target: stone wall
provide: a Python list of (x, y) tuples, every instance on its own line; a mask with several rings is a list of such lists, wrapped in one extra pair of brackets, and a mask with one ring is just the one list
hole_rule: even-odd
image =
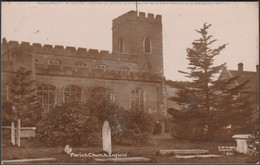
[(98, 79), (86, 78), (76, 77), (60, 76), (40, 75), (36, 75), (36, 84), (39, 85), (44, 84), (48, 84), (56, 87), (55, 94), (55, 104), (59, 104), (63, 102), (64, 102), (64, 88), (71, 85), (75, 85), (81, 87), (82, 89), (82, 97), (81, 97), (83, 101), (86, 99), (88, 90), (87, 90), (89, 87), (100, 86), (104, 87), (113, 91), (114, 91), (115, 95), (115, 101), (125, 108), (125, 109), (129, 109), (130, 107), (130, 91), (137, 88), (140, 88), (146, 92), (146, 111), (148, 112), (150, 107), (152, 112), (157, 112), (158, 105), (159, 101), (158, 102), (159, 98), (157, 96), (157, 88), (160, 84), (159, 83), (149, 82), (136, 81), (118, 80), (110, 80)]

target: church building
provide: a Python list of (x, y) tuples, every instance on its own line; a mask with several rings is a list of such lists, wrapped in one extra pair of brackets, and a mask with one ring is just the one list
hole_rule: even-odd
[(127, 109), (136, 109), (144, 111), (148, 113), (166, 113), (165, 82), (163, 67), (162, 19), (161, 15), (146, 14), (142, 12), (130, 11), (112, 20), (113, 21), (112, 34), (112, 51), (82, 48), (77, 48), (68, 46), (52, 45), (42, 45), (39, 43), (35, 43), (11, 41), (7, 42), (4, 38), (2, 44), (2, 67), (1, 71), (2, 75), (2, 99), (8, 99), (10, 95), (11, 78), (20, 66), (32, 71), (32, 76), (36, 86), (38, 97), (44, 110), (49, 110), (59, 104), (72, 101), (86, 101), (91, 93), (91, 87), (99, 86), (105, 88), (109, 95), (110, 100), (117, 103)]

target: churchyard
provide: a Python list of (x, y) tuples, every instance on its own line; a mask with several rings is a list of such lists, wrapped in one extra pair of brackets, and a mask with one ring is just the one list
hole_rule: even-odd
[[(111, 144), (111, 146), (88, 146), (84, 145), (80, 146), (70, 146), (71, 150), (70, 153), (74, 153), (74, 156), (70, 154), (64, 152), (65, 146), (49, 147), (45, 144), (41, 143), (35, 138), (22, 138), (20, 147), (12, 144), (10, 138), (2, 138), (2, 160), (11, 160), (32, 159), (27, 161), (35, 163), (104, 163), (99, 161), (106, 159), (93, 156), (104, 153), (103, 150), (111, 150), (112, 154), (120, 154), (124, 157), (116, 159), (118, 160), (125, 158), (127, 162), (136, 162), (134, 159), (138, 158), (137, 162), (169, 163), (244, 163), (248, 162), (247, 155), (237, 153), (232, 151), (233, 155), (228, 155), (224, 150), (220, 150), (221, 147), (235, 147), (236, 143), (235, 140), (231, 142), (191, 142), (187, 140), (175, 140), (167, 133), (162, 133), (164, 134), (150, 136), (146, 144), (129, 146), (117, 145), (113, 145), (109, 139), (109, 131), (105, 130), (104, 125), (101, 133), (105, 135), (103, 137), (106, 144)], [(158, 153), (160, 151), (175, 150), (175, 154), (168, 153), (164, 154)], [(90, 152), (93, 157), (85, 157), (75, 156), (78, 154), (89, 154)], [(199, 155), (196, 157), (187, 157), (187, 155)], [(206, 155), (210, 156), (215, 155), (215, 157), (199, 156), (200, 155)], [(178, 154), (179, 151), (185, 154)], [(112, 161), (104, 161), (108, 163)], [(182, 157), (177, 155), (183, 155)], [(109, 124), (107, 123), (103, 125)]]
[[(229, 61), (223, 56), (224, 61), (215, 65), (214, 61), (228, 45), (236, 45), (230, 40), (225, 40), (217, 47), (213, 44), (216, 40), (211, 34), (216, 29), (209, 29), (213, 24), (204, 22), (200, 30), (195, 29), (201, 37), (196, 39), (182, 37), (183, 41), (191, 43), (193, 47), (185, 47), (188, 62), (187, 71), (180, 67), (176, 69), (186, 77), (188, 81), (170, 80), (168, 75), (164, 75), (163, 52), (179, 54), (166, 49), (162, 51), (163, 45), (162, 15), (147, 14), (131, 10), (113, 20), (112, 34), (113, 44), (112, 52), (96, 49), (44, 44), (23, 42), (9, 41), (3, 38), (2, 49), (3, 59), (2, 76), (3, 74), (1, 117), (2, 123), (1, 142), (2, 164), (33, 163), (237, 163), (259, 163), (259, 110), (258, 65), (256, 72), (243, 72), (243, 64), (239, 62), (237, 71), (227, 70)], [(174, 59), (169, 65), (174, 66), (179, 63)], [(184, 27), (194, 28), (189, 19), (189, 26)], [(175, 76), (172, 68), (168, 71)]]

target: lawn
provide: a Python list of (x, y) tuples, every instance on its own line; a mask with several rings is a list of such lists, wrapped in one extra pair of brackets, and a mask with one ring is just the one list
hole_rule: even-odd
[[(144, 145), (136, 146), (128, 146), (112, 145), (112, 149), (113, 153), (127, 153), (127, 157), (139, 156), (151, 158), (157, 163), (247, 163), (246, 156), (241, 154), (237, 154), (232, 156), (227, 156), (222, 152), (218, 152), (218, 146), (234, 146), (237, 144), (234, 142), (220, 142), (216, 143), (210, 142), (197, 142), (181, 141), (177, 141), (172, 138), (167, 134), (157, 135), (150, 138), (148, 142)], [(71, 157), (63, 152), (65, 146), (55, 147), (48, 147), (40, 143), (35, 140), (30, 140), (22, 139), (21, 143), (21, 147), (12, 146), (9, 139), (2, 139), (2, 160), (20, 159), (35, 158), (55, 158), (58, 160), (53, 163), (94, 163), (95, 161), (91, 158), (79, 158)], [(178, 159), (173, 156), (160, 156), (155, 153), (160, 149), (205, 149), (209, 150), (210, 154), (219, 154), (224, 156), (220, 158), (200, 158), (182, 159)], [(98, 146), (92, 147), (83, 146), (81, 147), (72, 147), (72, 152), (77, 153), (100, 153), (102, 150), (102, 146)]]

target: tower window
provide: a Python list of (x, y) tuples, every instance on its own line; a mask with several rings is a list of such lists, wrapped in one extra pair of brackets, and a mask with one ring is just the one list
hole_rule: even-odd
[(124, 42), (122, 38), (120, 38), (119, 43), (119, 52), (124, 52)]
[(144, 42), (144, 53), (151, 54), (151, 41), (149, 37), (145, 37)]

